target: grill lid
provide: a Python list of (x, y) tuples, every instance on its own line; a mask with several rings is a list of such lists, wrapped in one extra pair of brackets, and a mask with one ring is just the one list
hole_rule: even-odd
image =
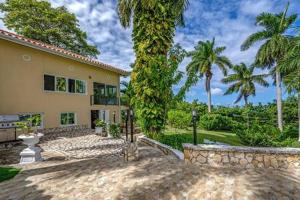
[(17, 115), (0, 115), (0, 123), (10, 122), (14, 122), (19, 121), (19, 116)]

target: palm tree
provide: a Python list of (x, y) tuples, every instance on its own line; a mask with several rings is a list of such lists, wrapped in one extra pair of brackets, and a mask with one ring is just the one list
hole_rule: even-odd
[(225, 95), (231, 94), (235, 92), (235, 93), (239, 93), (235, 103), (239, 102), (242, 98), (244, 98), (245, 104), (246, 107), (248, 104), (248, 97), (252, 95), (255, 96), (256, 92), (255, 83), (260, 85), (266, 87), (269, 85), (266, 80), (263, 79), (269, 75), (263, 74), (255, 75), (253, 74), (254, 70), (254, 67), (247, 67), (245, 63), (241, 63), (240, 65), (235, 65), (233, 68), (234, 73), (223, 79), (222, 78), (222, 82), (226, 84), (231, 83), (232, 83), (224, 94)]
[(121, 86), (120, 92), (122, 103), (125, 103), (125, 105), (131, 107), (132, 105), (133, 107), (131, 99), (132, 100), (134, 96), (134, 92), (132, 86), (131, 81), (127, 82), (125, 81), (121, 81), (121, 83), (120, 83), (122, 87)]
[(176, 26), (180, 25), (184, 25), (184, 21), (183, 14), (188, 4), (188, 0), (118, 0), (118, 13), (121, 24), (124, 28), (128, 28), (132, 20), (133, 24), (132, 38), (134, 45), (133, 47), (135, 52), (136, 58), (131, 76), (132, 85), (135, 93), (136, 94), (134, 100), (140, 119), (141, 125), (145, 132), (157, 133), (161, 131), (165, 123), (165, 113), (169, 97), (169, 91), (171, 87), (167, 78), (169, 70), (167, 66), (167, 55), (173, 44), (173, 39)]
[(286, 74), (283, 80), (288, 92), (291, 93), (297, 93), (298, 95), (298, 120), (299, 128), (298, 126), (299, 134), (299, 139), (298, 139), (300, 142), (300, 36), (298, 36), (293, 39), (290, 46), (290, 50), (288, 51), (283, 60), (279, 63), (279, 67), (282, 73)]
[(281, 73), (277, 65), (283, 57), (287, 50), (288, 45), (290, 41), (289, 36), (285, 35), (286, 32), (296, 20), (297, 16), (296, 14), (287, 17), (288, 3), (284, 12), (278, 14), (266, 13), (259, 14), (256, 18), (256, 24), (263, 27), (264, 29), (249, 36), (243, 44), (242, 43), (241, 49), (243, 51), (248, 49), (255, 43), (262, 41), (264, 42), (260, 47), (256, 55), (255, 64), (260, 66), (269, 68), (272, 73), (275, 74), (276, 90), (277, 105), (278, 127), (281, 131), (283, 130), (282, 107), (282, 90), (281, 81), (282, 83)]
[(230, 68), (232, 65), (230, 61), (227, 57), (221, 55), (225, 49), (225, 47), (215, 47), (215, 39), (211, 40), (213, 41), (205, 41), (207, 42), (200, 41), (197, 46), (196, 46), (194, 51), (189, 52), (188, 56), (192, 58), (191, 62), (187, 65), (188, 80), (192, 80), (193, 83), (188, 83), (189, 85), (196, 84), (198, 80), (198, 78), (191, 78), (197, 76), (198, 73), (201, 79), (204, 75), (206, 78), (205, 85), (205, 89), (207, 93), (208, 97), (208, 112), (211, 112), (211, 81), (213, 74), (213, 65), (216, 65), (223, 73), (225, 76), (227, 73), (227, 68)]

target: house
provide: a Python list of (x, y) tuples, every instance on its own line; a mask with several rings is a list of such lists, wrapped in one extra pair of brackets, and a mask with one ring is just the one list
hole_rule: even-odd
[(28, 117), (35, 116), (41, 119), (39, 126), (41, 128), (47, 128), (68, 127), (77, 125), (94, 128), (93, 121), (98, 118), (110, 122), (120, 122), (120, 76), (127, 76), (129, 72), (71, 52), (66, 50), (2, 30), (0, 30), (0, 115), (19, 115), (21, 121), (26, 120)]

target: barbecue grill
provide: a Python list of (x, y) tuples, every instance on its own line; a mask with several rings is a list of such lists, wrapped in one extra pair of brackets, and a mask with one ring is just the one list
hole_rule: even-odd
[(19, 116), (17, 115), (0, 115), (0, 142), (4, 142), (13, 141), (17, 140), (17, 124), (16, 124), (19, 120)]

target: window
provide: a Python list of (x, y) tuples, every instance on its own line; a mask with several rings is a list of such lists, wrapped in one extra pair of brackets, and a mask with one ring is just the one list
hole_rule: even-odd
[(117, 90), (116, 86), (107, 85), (106, 88), (108, 98), (109, 97), (116, 97), (117, 95)]
[(30, 119), (32, 120), (30, 126), (42, 128), (40, 127), (43, 127), (42, 114), (38, 113), (34, 114), (20, 114), (19, 117), (20, 121), (23, 122), (28, 122), (29, 118)]
[(61, 113), (61, 125), (73, 125), (77, 124), (74, 122), (76, 121), (75, 118), (75, 113), (71, 113), (72, 112), (68, 113)]
[(57, 77), (50, 75), (44, 75), (44, 90), (47, 91), (51, 91), (64, 92), (82, 94), (86, 94), (86, 82), (82, 80), (78, 80), (61, 77), (57, 76)]
[(76, 93), (78, 93), (82, 94), (86, 93), (86, 89), (85, 82), (81, 80), (76, 80)]
[(75, 80), (73, 79), (68, 79), (68, 92), (71, 93), (75, 93)]
[(51, 91), (55, 91), (55, 76), (45, 75), (44, 76), (44, 90)]
[(56, 77), (56, 91), (65, 92), (66, 92), (66, 86), (67, 82), (66, 84), (66, 79), (62, 77)]

